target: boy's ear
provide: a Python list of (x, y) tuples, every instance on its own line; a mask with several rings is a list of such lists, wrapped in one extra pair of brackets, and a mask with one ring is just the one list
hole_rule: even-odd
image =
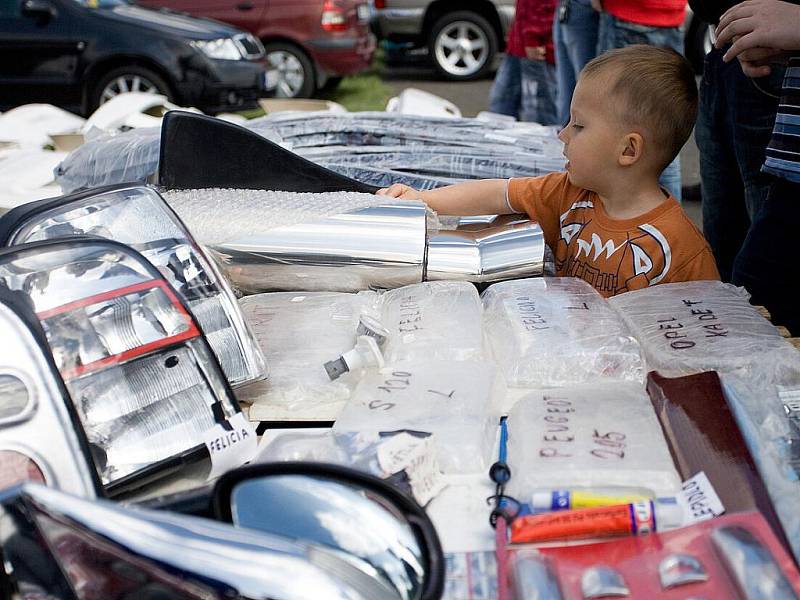
[(644, 139), (640, 133), (632, 132), (625, 135), (621, 142), (622, 148), (618, 158), (620, 166), (629, 166), (634, 164), (641, 159), (643, 153), (644, 143)]

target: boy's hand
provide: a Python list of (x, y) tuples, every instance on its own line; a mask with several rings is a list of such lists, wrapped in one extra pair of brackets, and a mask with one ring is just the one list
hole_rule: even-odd
[(407, 200), (422, 200), (421, 192), (405, 184), (396, 183), (386, 188), (379, 189), (376, 193), (378, 195), (383, 195), (395, 198)]
[[(748, 0), (736, 5), (723, 14), (716, 29), (717, 40), (714, 45), (719, 48), (730, 42), (734, 42), (722, 58), (727, 62), (747, 51), (759, 48), (773, 48), (777, 50), (800, 50), (800, 28), (797, 24), (800, 19), (800, 6), (779, 0)], [(763, 62), (761, 61), (743, 60), (743, 62)], [(765, 65), (759, 64), (763, 71)]]

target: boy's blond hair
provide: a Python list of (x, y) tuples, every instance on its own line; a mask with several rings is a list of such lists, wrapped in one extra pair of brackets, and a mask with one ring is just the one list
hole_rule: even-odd
[(698, 96), (694, 73), (688, 61), (674, 50), (645, 45), (632, 45), (624, 48), (611, 50), (591, 60), (581, 72), (581, 77), (592, 77), (603, 76), (609, 78), (609, 94), (615, 106), (621, 123), (638, 127), (649, 133), (655, 146), (664, 150), (659, 153), (659, 171), (675, 158), (690, 135), (697, 116)]

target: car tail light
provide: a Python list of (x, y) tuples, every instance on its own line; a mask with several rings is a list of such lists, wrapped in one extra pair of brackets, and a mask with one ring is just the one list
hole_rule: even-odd
[(347, 29), (347, 17), (344, 9), (336, 4), (335, 0), (325, 0), (323, 4), (321, 19), (321, 25), (324, 30), (329, 31), (341, 31)]
[(0, 489), (28, 480), (40, 481), (74, 494), (92, 498), (102, 489), (99, 479), (91, 465), (90, 446), (81, 428), (74, 427), (79, 421), (49, 350), (44, 333), (27, 297), (0, 285), (0, 399)]
[(136, 249), (157, 268), (186, 303), (198, 322), (231, 385), (236, 386), (264, 378), (267, 372), (264, 356), (244, 320), (233, 293), (213, 262), (209, 260), (176, 215), (153, 188), (139, 185), (118, 185), (28, 204), (11, 211), (0, 220), (0, 243), (7, 246), (60, 237), (88, 234), (119, 241)]
[(386, 0), (374, 0), (374, 7), (377, 9), (382, 9), (386, 8)]
[(240, 411), (212, 353), (187, 308), (154, 267), (135, 251), (119, 243), (85, 237), (17, 246), (0, 253), (0, 284), (29, 296), (86, 438), (101, 481), (110, 493), (140, 484), (143, 479), (162, 473), (170, 465), (209, 456), (202, 441), (204, 434)]

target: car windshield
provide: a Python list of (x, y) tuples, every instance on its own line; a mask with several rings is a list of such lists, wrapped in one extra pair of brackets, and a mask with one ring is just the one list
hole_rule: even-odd
[(80, 4), (88, 8), (109, 8), (122, 5), (129, 4), (128, 0), (75, 0)]

